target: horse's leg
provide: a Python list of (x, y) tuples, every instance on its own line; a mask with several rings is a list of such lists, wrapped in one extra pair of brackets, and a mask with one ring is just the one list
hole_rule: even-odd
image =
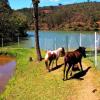
[(63, 76), (63, 80), (67, 80), (65, 78), (66, 68), (67, 62), (65, 62), (64, 67)]
[(72, 76), (72, 72), (74, 65), (72, 65), (72, 67), (71, 71), (70, 76)]
[(54, 60), (52, 60), (52, 70), (53, 68)]
[(49, 65), (50, 66), (52, 61), (53, 60), (50, 60)]
[(50, 67), (48, 65), (48, 61), (45, 61), (45, 64), (48, 71), (50, 72)]
[(58, 57), (56, 60), (56, 68), (57, 66)]
[(72, 65), (70, 64), (69, 64), (66, 74), (66, 78), (68, 81), (68, 73)]
[(83, 70), (81, 60), (79, 62), (81, 69), (82, 72)]

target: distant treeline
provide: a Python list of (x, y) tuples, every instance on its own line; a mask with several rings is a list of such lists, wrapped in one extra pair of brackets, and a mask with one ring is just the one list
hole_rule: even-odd
[(17, 37), (19, 36), (24, 37), (22, 36), (27, 36), (26, 31), (27, 27), (28, 29), (27, 23), (27, 19), (26, 15), (23, 14), (23, 13), (16, 11), (12, 10), (10, 6), (5, 2), (3, 1), (5, 0), (1, 0), (0, 3), (0, 46), (1, 44), (1, 40), (2, 40), (1, 38), (3, 38), (3, 41), (4, 43), (13, 42), (17, 41)]
[[(41, 7), (39, 9), (39, 28), (45, 30), (72, 30), (81, 31), (79, 30), (87, 31), (98, 30), (100, 27), (98, 22), (100, 22), (100, 2), (87, 2), (89, 3), (84, 2), (86, 3), (81, 3), (66, 5), (61, 5), (61, 4), (58, 6)], [(28, 21), (28, 25), (30, 29), (34, 29), (33, 17), (32, 16), (33, 11), (32, 8), (26, 8), (18, 10), (19, 11), (25, 15), (27, 16)]]

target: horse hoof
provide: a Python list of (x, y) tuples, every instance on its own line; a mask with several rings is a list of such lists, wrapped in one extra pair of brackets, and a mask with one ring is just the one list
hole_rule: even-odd
[(48, 70), (48, 72), (51, 72), (51, 70)]
[(67, 80), (63, 78), (63, 81), (65, 81)]

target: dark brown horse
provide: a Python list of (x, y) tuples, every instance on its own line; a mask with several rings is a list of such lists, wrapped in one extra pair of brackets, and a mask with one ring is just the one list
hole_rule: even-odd
[[(54, 62), (55, 59), (56, 61), (56, 67), (57, 65), (57, 61), (60, 56), (64, 56), (65, 55), (65, 51), (63, 47), (61, 48), (56, 49), (58, 50), (48, 51), (47, 52), (45, 56), (45, 63), (46, 67), (49, 72), (51, 71), (50, 66), (52, 62)], [(52, 64), (52, 66), (53, 66), (53, 65)]]
[[(72, 52), (67, 52), (64, 57), (64, 73), (63, 71), (64, 75), (63, 80), (64, 80), (68, 79), (68, 73), (71, 67), (74, 67), (75, 64), (79, 63), (82, 71), (83, 71), (82, 64), (82, 57), (86, 57), (86, 53), (85, 49), (87, 48), (84, 47), (79, 47), (78, 49)], [(68, 63), (68, 67), (67, 71), (66, 71), (66, 67)], [(65, 72), (66, 73), (66, 77), (65, 74)]]

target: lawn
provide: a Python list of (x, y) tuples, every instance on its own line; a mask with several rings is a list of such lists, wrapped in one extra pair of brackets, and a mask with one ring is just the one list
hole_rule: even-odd
[[(88, 91), (87, 90), (87, 85), (85, 84), (88, 84), (93, 83), (90, 88), (91, 88), (90, 91), (92, 93), (92, 90), (96, 88), (98, 88), (96, 94), (95, 93), (96, 97), (93, 98), (100, 97), (99, 93), (100, 93), (99, 87), (100, 85), (100, 80), (99, 75), (100, 77), (100, 71), (98, 71), (88, 59), (83, 59), (84, 66), (89, 67), (87, 66), (92, 66), (91, 70), (89, 70), (89, 71), (90, 74), (88, 76), (88, 72), (86, 76), (84, 76), (84, 80), (81, 81), (76, 79), (65, 81), (62, 80), (63, 76), (63, 69), (64, 65), (62, 66), (58, 69), (48, 73), (45, 67), (44, 61), (38, 62), (36, 59), (36, 54), (34, 49), (17, 49), (19, 48), (11, 49), (12, 48), (6, 49), (6, 48), (2, 50), (2, 52), (6, 52), (6, 51), (10, 54), (15, 55), (16, 57), (17, 64), (15, 73), (13, 77), (11, 79), (6, 87), (5, 91), (1, 94), (0, 99), (1, 100), (87, 100), (83, 98), (82, 99), (83, 94), (88, 98), (86, 99), (89, 100), (88, 97), (89, 97), (87, 92), (86, 93), (83, 91)], [(58, 62), (61, 64), (63, 63), (63, 58), (60, 58)], [(29, 61), (29, 57), (33, 57), (33, 61), (31, 62)], [(45, 51), (42, 51), (42, 55), (44, 58), (45, 52)], [(95, 94), (89, 94), (91, 97)], [(88, 77), (92, 76), (92, 79)], [(88, 79), (90, 83), (87, 83), (88, 81)], [(96, 72), (96, 76), (95, 74)], [(83, 93), (82, 95), (82, 91)]]

